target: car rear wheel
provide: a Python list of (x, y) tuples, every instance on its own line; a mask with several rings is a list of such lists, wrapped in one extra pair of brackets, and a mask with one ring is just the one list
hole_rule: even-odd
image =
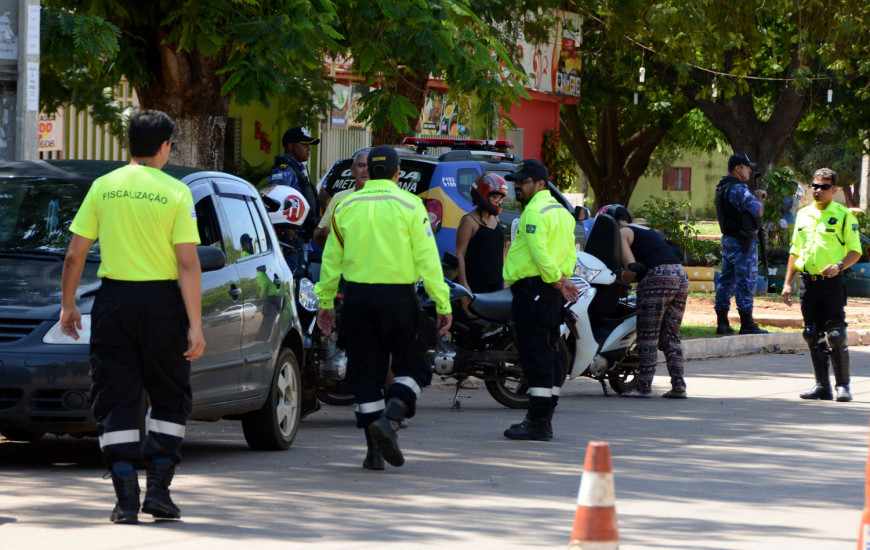
[(284, 348), (279, 355), (268, 397), (262, 409), (244, 415), (242, 419), (243, 432), (248, 445), (255, 450), (285, 450), (291, 446), (295, 438), (301, 417), (301, 380), (298, 362), (292, 350)]
[(34, 432), (22, 429), (8, 429), (0, 431), (0, 434), (8, 440), (12, 441), (31, 442), (36, 441), (43, 437), (44, 433), (42, 432)]
[(348, 406), (353, 405), (357, 402), (353, 394), (333, 393), (326, 394), (318, 395), (318, 399), (329, 405), (340, 406)]

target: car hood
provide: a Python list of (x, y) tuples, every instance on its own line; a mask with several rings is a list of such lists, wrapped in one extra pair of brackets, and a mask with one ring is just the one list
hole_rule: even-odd
[[(44, 257), (46, 258), (30, 257), (32, 258), (0, 258), (0, 310), (4, 311), (3, 316), (11, 316), (34, 319), (49, 319), (59, 316), (62, 291), (61, 280), (63, 262), (61, 258)], [(100, 280), (97, 276), (98, 262), (86, 262), (77, 292), (79, 296), (96, 290), (100, 285)], [(90, 306), (89, 302), (79, 305), (83, 313), (89, 312)]]

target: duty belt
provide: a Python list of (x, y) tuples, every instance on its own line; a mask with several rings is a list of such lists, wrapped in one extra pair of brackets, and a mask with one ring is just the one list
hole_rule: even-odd
[(817, 281), (834, 280), (842, 274), (839, 274), (833, 277), (826, 277), (820, 274), (811, 274), (807, 272), (800, 272), (801, 276), (803, 279), (815, 282)]

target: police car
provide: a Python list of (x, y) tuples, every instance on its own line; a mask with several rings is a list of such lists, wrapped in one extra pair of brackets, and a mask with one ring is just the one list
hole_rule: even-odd
[[(510, 140), (459, 140), (435, 138), (405, 138), (404, 144), (410, 148), (395, 148), (400, 158), (400, 174), (398, 186), (421, 197), (426, 207), (441, 257), (455, 254), (456, 231), (462, 216), (474, 209), (470, 194), (472, 185), (476, 178), (485, 172), (494, 172), (503, 177), (514, 171), (519, 160), (507, 151), (514, 146)], [(331, 197), (340, 191), (354, 187), (354, 180), (350, 170), (352, 158), (338, 160), (323, 177), (318, 186), (318, 191)], [(510, 240), (512, 223), (521, 215), (521, 205), (516, 199), (513, 182), (508, 181), (509, 194), (502, 204), (502, 212), (499, 216), (500, 224), (505, 230), (506, 242)], [(549, 189), (555, 198), (574, 214), (575, 220), (580, 214), (580, 207), (574, 208), (552, 183), (548, 182)], [(579, 222), (575, 231), (576, 243), (581, 249), (585, 243), (585, 232)], [(431, 148), (449, 148), (450, 150), (437, 156), (426, 152)]]

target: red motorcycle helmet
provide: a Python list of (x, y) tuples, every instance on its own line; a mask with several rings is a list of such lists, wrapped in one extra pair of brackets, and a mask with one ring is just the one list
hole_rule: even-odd
[(477, 178), (473, 183), (471, 187), (471, 196), (473, 204), (486, 210), (493, 215), (498, 215), (501, 211), (501, 207), (492, 205), (488, 200), (490, 195), (497, 194), (507, 197), (508, 193), (508, 186), (506, 182), (502, 177), (495, 173), (484, 173)]

